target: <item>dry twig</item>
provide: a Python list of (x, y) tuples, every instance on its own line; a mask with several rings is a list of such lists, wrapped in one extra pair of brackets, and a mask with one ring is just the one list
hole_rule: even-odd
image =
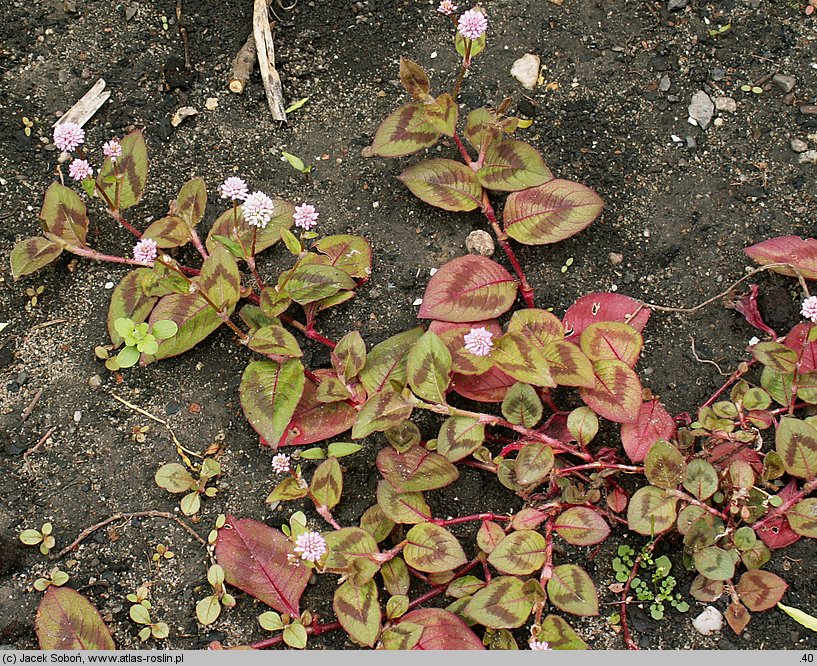
[(25, 452), (23, 454), (23, 460), (29, 472), (33, 473), (33, 470), (27, 458), (38, 451), (42, 446), (58, 428), (58, 426), (54, 426), (47, 431), (39, 440), (35, 445)]
[(283, 101), (283, 93), (280, 78), (275, 67), (275, 54), (271, 28), (268, 16), (267, 0), (254, 0), (253, 27), (253, 32), (259, 67), (269, 106), (275, 120), (286, 121), (285, 107)]

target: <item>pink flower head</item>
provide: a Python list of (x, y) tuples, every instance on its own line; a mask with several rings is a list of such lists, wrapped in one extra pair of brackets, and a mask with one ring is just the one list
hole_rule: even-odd
[(233, 201), (242, 201), (246, 200), (249, 194), (247, 184), (243, 179), (236, 177), (228, 177), (219, 187), (219, 191), (222, 199), (229, 199)]
[(529, 646), (531, 650), (551, 650), (548, 642), (543, 641), (531, 640)]
[(280, 453), (273, 456), (272, 461), (272, 467), (274, 472), (281, 473), (285, 473), (290, 471), (290, 458), (287, 454)]
[(463, 13), (460, 17), (458, 23), (458, 32), (465, 38), (475, 40), (482, 36), (486, 32), (488, 22), (486, 16), (480, 11), (472, 9)]
[(817, 323), (817, 296), (811, 296), (803, 301), (801, 309), (801, 315), (805, 318), (810, 320), (814, 323)]
[(438, 12), (449, 16), (459, 8), (450, 0), (442, 0), (439, 5), (437, 9)]
[(93, 176), (93, 170), (88, 161), (80, 159), (74, 159), (69, 166), (69, 173), (72, 179), (79, 181), (89, 178)]
[(483, 327), (472, 328), (470, 332), (464, 335), (464, 346), (467, 351), (477, 356), (485, 356), (489, 355), (493, 346), (493, 335), (490, 331)]
[(133, 247), (133, 255), (135, 260), (147, 264), (152, 264), (157, 256), (157, 243), (153, 240), (149, 238), (143, 238)]
[(248, 195), (241, 207), (245, 219), (249, 225), (258, 227), (264, 229), (273, 216), (274, 212), (274, 203), (271, 198), (262, 192), (257, 191)]
[(121, 145), (118, 140), (112, 139), (105, 143), (103, 147), (103, 152), (105, 156), (110, 158), (114, 163), (122, 154), (122, 149)]
[(59, 125), (54, 129), (53, 140), (58, 149), (64, 152), (69, 152), (73, 151), (84, 142), (85, 134), (84, 130), (78, 125), (72, 122), (66, 122)]
[(319, 214), (312, 205), (305, 203), (295, 208), (294, 219), (295, 226), (305, 230), (309, 230), (316, 226)]
[(328, 550), (326, 542), (322, 536), (316, 532), (306, 532), (299, 535), (296, 539), (296, 545), (293, 552), (299, 553), (302, 560), (313, 562), (318, 561)]

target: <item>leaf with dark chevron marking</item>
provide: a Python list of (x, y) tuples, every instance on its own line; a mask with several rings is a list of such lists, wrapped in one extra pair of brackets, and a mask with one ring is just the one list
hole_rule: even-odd
[(440, 133), (426, 117), (425, 104), (414, 102), (400, 107), (388, 116), (377, 129), (371, 147), (374, 154), (383, 157), (402, 157), (435, 145), (440, 137)]
[(63, 245), (51, 241), (41, 236), (37, 236), (18, 242), (13, 248), (10, 258), (10, 265), (15, 281), (24, 275), (32, 273), (47, 265), (59, 257), (63, 250)]
[[(146, 184), (148, 173), (148, 163), (147, 150), (142, 129), (127, 134), (120, 142), (122, 153), (116, 161), (116, 169), (121, 175), (118, 195), (119, 209), (123, 210), (134, 206), (141, 200)], [(112, 202), (116, 205), (117, 198), (114, 163), (110, 157), (106, 157), (96, 179), (96, 186), (103, 191)]]
[(55, 181), (47, 189), (39, 217), (45, 229), (46, 238), (66, 248), (77, 247), (85, 247), (89, 223), (85, 205), (77, 193)]
[(482, 188), (472, 169), (460, 162), (448, 159), (434, 158), (412, 165), (402, 172), (399, 178), (413, 194), (426, 203), (445, 210), (458, 212), (475, 210), (482, 204)]

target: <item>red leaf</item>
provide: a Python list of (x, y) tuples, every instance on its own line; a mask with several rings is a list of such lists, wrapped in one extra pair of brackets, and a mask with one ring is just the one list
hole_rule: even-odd
[(576, 302), (567, 309), (563, 318), (565, 329), (566, 340), (575, 340), (588, 325), (601, 321), (614, 321), (627, 323), (642, 333), (650, 315), (650, 310), (637, 300), (624, 295), (615, 293), (597, 292), (580, 297)]
[(39, 604), (34, 623), (39, 645), (41, 650), (112, 650), (117, 649), (107, 628), (98, 612), (86, 598), (71, 588), (49, 586)]
[[(780, 549), (792, 544), (802, 537), (792, 530), (785, 516), (781, 515), (772, 519), (759, 528), (756, 528), (756, 533), (765, 544), (771, 549)], [(797, 485), (794, 479), (777, 494), (784, 502), (792, 498), (797, 493)]]
[(651, 446), (659, 439), (670, 440), (676, 431), (675, 422), (660, 401), (657, 398), (642, 404), (635, 422), (622, 424), (621, 437), (625, 451), (632, 462), (640, 462), (644, 460)]
[(744, 461), (749, 463), (757, 474), (762, 473), (762, 461), (758, 453), (752, 449), (745, 448), (745, 445), (737, 442), (725, 442), (716, 446), (709, 451), (708, 461), (716, 467), (728, 467), (734, 461)]
[(462, 396), (475, 401), (497, 403), (502, 402), (508, 389), (517, 381), (497, 368), (493, 367), (481, 375), (468, 375), (454, 374), (450, 385), (453, 390)]
[(775, 331), (765, 323), (759, 310), (757, 301), (758, 291), (758, 286), (755, 284), (750, 284), (750, 291), (726, 306), (731, 307), (742, 314), (750, 325), (768, 334), (774, 339), (778, 337)]
[[(798, 236), (783, 236), (764, 241), (745, 249), (746, 254), (759, 264), (764, 265), (775, 263), (784, 263), (789, 264), (796, 268), (805, 279), (817, 279), (817, 239), (811, 238), (804, 239)], [(795, 272), (791, 268), (781, 267), (772, 270), (785, 275), (796, 276)]]
[(417, 650), (485, 650), (483, 643), (476, 635), (459, 617), (445, 610), (434, 608), (413, 610), (403, 616), (400, 621), (423, 626), (424, 630), (418, 642), (412, 649)]
[(226, 526), (219, 531), (215, 549), (218, 562), (224, 569), (226, 582), (260, 600), (279, 612), (299, 616), (299, 600), (311, 575), (311, 569), (298, 563), (292, 564), (289, 558), (291, 554), (297, 559), (292, 542), (280, 531), (255, 520), (247, 519), (238, 520), (228, 514)]
[(815, 326), (810, 323), (803, 322), (794, 326), (784, 339), (783, 344), (798, 353), (798, 372), (802, 374), (811, 371), (817, 370), (817, 342), (808, 342), (809, 331)]

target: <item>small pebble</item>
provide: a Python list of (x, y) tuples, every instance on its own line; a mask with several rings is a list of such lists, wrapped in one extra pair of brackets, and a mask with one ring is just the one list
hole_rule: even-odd
[(527, 53), (513, 63), (510, 73), (525, 89), (532, 90), (536, 85), (538, 80), (541, 63), (539, 56), (529, 53)]
[(495, 250), (494, 238), (484, 230), (475, 230), (470, 233), (466, 239), (466, 247), (469, 253), (487, 257), (492, 256)]
[(694, 628), (701, 634), (707, 636), (720, 632), (723, 622), (723, 616), (719, 610), (712, 606), (707, 606), (705, 610), (698, 616), (692, 622)]
[(671, 83), (669, 76), (665, 75), (660, 78), (658, 87), (661, 92), (665, 92), (669, 90)]
[(623, 255), (619, 253), (612, 252), (608, 254), (608, 259), (611, 265), (620, 265), (623, 261)]
[(75, 423), (80, 423), (82, 419), (82, 412), (78, 410), (76, 411), (75, 411), (73, 415), (73, 419)]
[(89, 378), (88, 383), (91, 388), (99, 388), (102, 384), (102, 379), (99, 374), (94, 374)]
[(796, 153), (801, 153), (806, 152), (808, 148), (808, 144), (804, 141), (800, 139), (791, 139), (791, 149)]
[(804, 164), (817, 164), (817, 150), (809, 150), (800, 154), (798, 158), (799, 163)]
[(793, 90), (796, 84), (796, 78), (789, 75), (777, 74), (772, 77), (772, 83), (780, 90), (785, 93), (789, 93)]
[(800, 113), (807, 115), (817, 115), (817, 105), (809, 104), (807, 105), (801, 105), (799, 108)]
[(111, 289), (114, 287), (114, 283), (111, 281), (109, 281), (104, 284), (104, 288), (107, 289)]
[(176, 403), (172, 402), (168, 402), (165, 409), (167, 415), (173, 415), (179, 412), (182, 407)]
[(730, 113), (735, 113), (737, 109), (737, 105), (735, 100), (730, 97), (718, 97), (714, 99), (715, 107), (718, 111), (722, 111)]
[(720, 127), (724, 125), (724, 119), (720, 117), (718, 117), (713, 120), (713, 126), (718, 127)]

